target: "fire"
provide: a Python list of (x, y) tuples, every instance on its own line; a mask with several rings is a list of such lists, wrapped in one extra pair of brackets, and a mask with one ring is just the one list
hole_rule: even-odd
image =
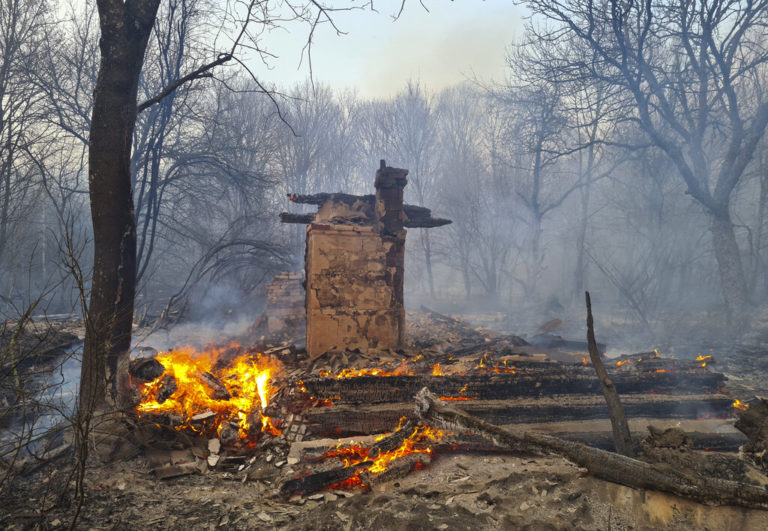
[(407, 438), (403, 442), (399, 448), (393, 451), (384, 453), (375, 459), (374, 463), (368, 470), (373, 473), (377, 474), (386, 471), (389, 463), (394, 460), (409, 454), (416, 453), (424, 453), (431, 456), (433, 452), (430, 446), (423, 447), (416, 446), (427, 441), (436, 441), (444, 435), (444, 431), (428, 426), (415, 426), (412, 434)]
[(625, 364), (630, 362), (632, 360), (628, 359), (624, 359), (626, 360), (621, 360), (617, 362), (616, 361), (616, 366), (619, 367)]
[(432, 375), (437, 376), (441, 376), (445, 375), (441, 367), (439, 362), (432, 367)]
[[(270, 418), (262, 414), (275, 390), (270, 384), (279, 370), (279, 363), (258, 353), (245, 352), (235, 342), (224, 349), (208, 347), (202, 351), (197, 351), (190, 346), (157, 354), (156, 359), (166, 369), (161, 376), (142, 386), (141, 391), (143, 398), (136, 410), (141, 413), (172, 413), (181, 417), (183, 423), (178, 429), (202, 430), (192, 425), (192, 417), (209, 411), (215, 413), (213, 424), (218, 434), (229, 421), (238, 426), (238, 434), (241, 439), (246, 439), (255, 432), (281, 433)], [(230, 361), (225, 360), (224, 352), (239, 354)], [(255, 422), (260, 422), (260, 428), (251, 425)]]
[(706, 367), (708, 361), (711, 361), (712, 357), (711, 355), (706, 355), (704, 356), (700, 354), (696, 357), (696, 361), (700, 363), (702, 367)]
[[(389, 463), (404, 456), (415, 453), (423, 453), (431, 456), (433, 451), (429, 443), (440, 440), (446, 433), (431, 426), (414, 426), (411, 434), (403, 440), (399, 447), (393, 450), (381, 453), (377, 458), (369, 459), (370, 448), (353, 443), (335, 446), (325, 454), (326, 458), (335, 457), (341, 460), (346, 467), (354, 466), (366, 461), (372, 460), (373, 464), (366, 469), (369, 473), (379, 474), (387, 470)], [(360, 483), (353, 482), (354, 486)]]
[(363, 376), (387, 376), (414, 375), (411, 365), (421, 359), (423, 355), (419, 355), (414, 358), (406, 361), (397, 366), (392, 367), (393, 363), (386, 363), (379, 367), (367, 368), (344, 368), (339, 372), (334, 374), (329, 371), (324, 370), (319, 372), (319, 376), (323, 378), (351, 378)]
[(732, 405), (732, 407), (741, 411), (745, 411), (749, 408), (747, 407), (749, 406), (737, 399), (735, 399)]

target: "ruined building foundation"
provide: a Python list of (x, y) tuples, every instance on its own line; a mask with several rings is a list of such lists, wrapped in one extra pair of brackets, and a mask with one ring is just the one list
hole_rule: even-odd
[(429, 209), (404, 205), (403, 196), (408, 170), (388, 167), (382, 162), (381, 168), (376, 172), (375, 195), (359, 196), (340, 194), (290, 195), (291, 201), (318, 205), (318, 214), (281, 214), (281, 221), (289, 223), (307, 223), (305, 260), (307, 333), (306, 338), (307, 351), (312, 359), (328, 352), (358, 349), (365, 350), (399, 349), (403, 346), (405, 330), (405, 311), (403, 301), (404, 261), (406, 227), (432, 227), (447, 224), (451, 221), (432, 218)]

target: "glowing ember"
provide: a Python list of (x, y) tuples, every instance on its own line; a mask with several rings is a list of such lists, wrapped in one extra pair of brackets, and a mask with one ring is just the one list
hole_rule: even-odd
[(386, 376), (409, 375), (414, 375), (411, 364), (421, 359), (423, 355), (419, 355), (414, 358), (406, 361), (399, 365), (394, 367), (392, 363), (385, 363), (378, 367), (354, 369), (355, 368), (346, 368), (335, 374), (328, 371), (320, 371), (319, 376), (324, 378), (328, 377), (340, 379), (343, 378), (351, 378), (363, 376)]
[(748, 406), (739, 400), (737, 399), (733, 401), (732, 407), (741, 411), (746, 411), (748, 408)]
[[(429, 444), (440, 439), (445, 435), (444, 431), (428, 426), (415, 426), (411, 434), (405, 438), (399, 447), (393, 450), (382, 453), (374, 459), (369, 459), (370, 448), (353, 443), (336, 446), (324, 454), (326, 458), (335, 457), (341, 460), (346, 467), (354, 466), (365, 461), (372, 460), (373, 464), (366, 469), (369, 473), (379, 474), (387, 470), (389, 463), (404, 456), (416, 453), (423, 453), (431, 456), (434, 452)], [(359, 485), (359, 482), (352, 482), (352, 485)]]
[[(165, 369), (164, 373), (153, 381), (141, 386), (142, 400), (136, 410), (140, 413), (172, 413), (181, 417), (183, 424), (177, 428), (203, 431), (191, 423), (192, 417), (209, 411), (215, 413), (213, 425), (207, 424), (208, 429), (214, 428), (218, 434), (227, 422), (237, 423), (239, 438), (246, 439), (255, 432), (268, 432), (277, 436), (280, 432), (269, 417), (262, 414), (274, 392), (270, 384), (280, 367), (276, 361), (255, 353), (244, 352), (236, 343), (224, 348), (207, 347), (204, 351), (197, 351), (190, 346), (157, 354), (156, 359)], [(223, 352), (240, 354), (226, 362)], [(258, 429), (250, 424), (260, 421), (261, 425)]]
[(625, 364), (630, 362), (632, 360), (628, 359), (624, 359), (626, 360), (621, 360), (617, 362), (616, 361), (616, 366), (619, 367)]

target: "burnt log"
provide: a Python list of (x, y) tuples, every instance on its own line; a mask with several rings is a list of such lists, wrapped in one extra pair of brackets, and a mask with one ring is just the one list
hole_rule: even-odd
[(362, 472), (365, 469), (373, 465), (373, 461), (367, 461), (357, 465), (346, 467), (342, 467), (319, 472), (285, 482), (280, 488), (280, 493), (287, 497), (295, 495), (308, 495), (341, 482), (348, 480)]
[[(471, 398), (490, 400), (504, 400), (512, 398), (563, 395), (601, 395), (600, 382), (590, 367), (579, 365), (550, 364), (516, 364), (516, 373), (473, 374), (442, 376), (421, 375), (365, 376), (346, 378), (309, 378), (302, 381), (310, 394), (318, 399), (331, 401), (336, 404), (373, 404), (409, 401), (423, 387), (430, 387), (438, 396)], [(614, 369), (607, 371), (615, 387), (622, 395), (650, 393), (683, 395), (715, 393), (721, 388), (725, 378), (722, 374), (711, 373), (704, 369), (693, 371), (672, 371), (658, 372), (618, 371)]]
[(667, 492), (699, 502), (715, 505), (733, 505), (751, 508), (768, 509), (768, 490), (764, 487), (710, 477), (697, 477), (683, 471), (664, 466), (650, 464), (639, 460), (554, 437), (530, 432), (515, 432), (485, 422), (454, 408), (446, 406), (425, 388), (416, 396), (416, 413), (424, 420), (449, 430), (465, 430), (485, 436), (498, 445), (533, 454), (558, 454), (586, 469), (596, 477), (634, 488), (650, 489)]
[[(473, 400), (461, 401), (460, 407), (470, 414), (491, 423), (502, 425), (529, 423), (595, 420), (608, 418), (608, 409), (601, 396), (563, 396), (555, 395), (538, 399), (524, 398), (501, 400)], [(386, 432), (404, 416), (412, 416), (412, 401), (371, 405), (365, 407), (339, 404), (331, 407), (312, 408), (305, 411), (304, 415), (309, 424), (308, 433), (315, 437), (344, 437), (376, 434)], [(728, 418), (732, 411), (732, 399), (724, 395), (630, 395), (623, 398), (626, 413), (636, 418), (680, 419)], [(743, 436), (739, 435), (733, 449), (744, 442)], [(705, 441), (698, 445), (702, 448), (712, 446)]]
[(745, 434), (748, 440), (747, 444), (744, 445), (743, 451), (746, 458), (765, 471), (768, 470), (768, 439), (768, 400), (764, 398), (760, 398), (750, 403), (747, 409), (738, 413), (738, 419), (735, 424), (735, 428)]
[(175, 393), (178, 389), (175, 377), (169, 373), (168, 375), (164, 376), (160, 382), (159, 391), (156, 399), (159, 404), (163, 403)]
[(313, 222), (317, 214), (312, 213), (304, 214), (283, 212), (279, 214), (280, 220), (282, 223), (297, 224), (308, 224)]

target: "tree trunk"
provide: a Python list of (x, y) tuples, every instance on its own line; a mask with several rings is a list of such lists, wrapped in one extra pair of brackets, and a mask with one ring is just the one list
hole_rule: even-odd
[(748, 306), (749, 302), (745, 277), (742, 262), (731, 219), (727, 206), (711, 216), (711, 230), (714, 251), (718, 266), (723, 296), (727, 309), (729, 322), (738, 325)]
[(430, 243), (429, 231), (426, 229), (421, 229), (421, 239), (424, 252), (425, 261), (430, 298), (434, 299), (434, 283), (432, 267), (431, 242)]
[(136, 266), (136, 229), (132, 193), (130, 164), (133, 135), (137, 111), (137, 88), (149, 35), (156, 16), (159, 0), (103, 0), (98, 3), (101, 32), (100, 45), (101, 57), (99, 74), (95, 91), (90, 133), (89, 156), (89, 186), (94, 243), (94, 265), (81, 374), (80, 407), (86, 411), (109, 404), (114, 406), (118, 397), (118, 369), (127, 363), (133, 316)]
[(581, 190), (580, 217), (576, 243), (577, 251), (575, 271), (575, 292), (580, 295), (585, 290), (587, 271), (586, 253), (585, 247), (588, 225), (589, 206), (590, 194), (590, 185), (588, 184)]

